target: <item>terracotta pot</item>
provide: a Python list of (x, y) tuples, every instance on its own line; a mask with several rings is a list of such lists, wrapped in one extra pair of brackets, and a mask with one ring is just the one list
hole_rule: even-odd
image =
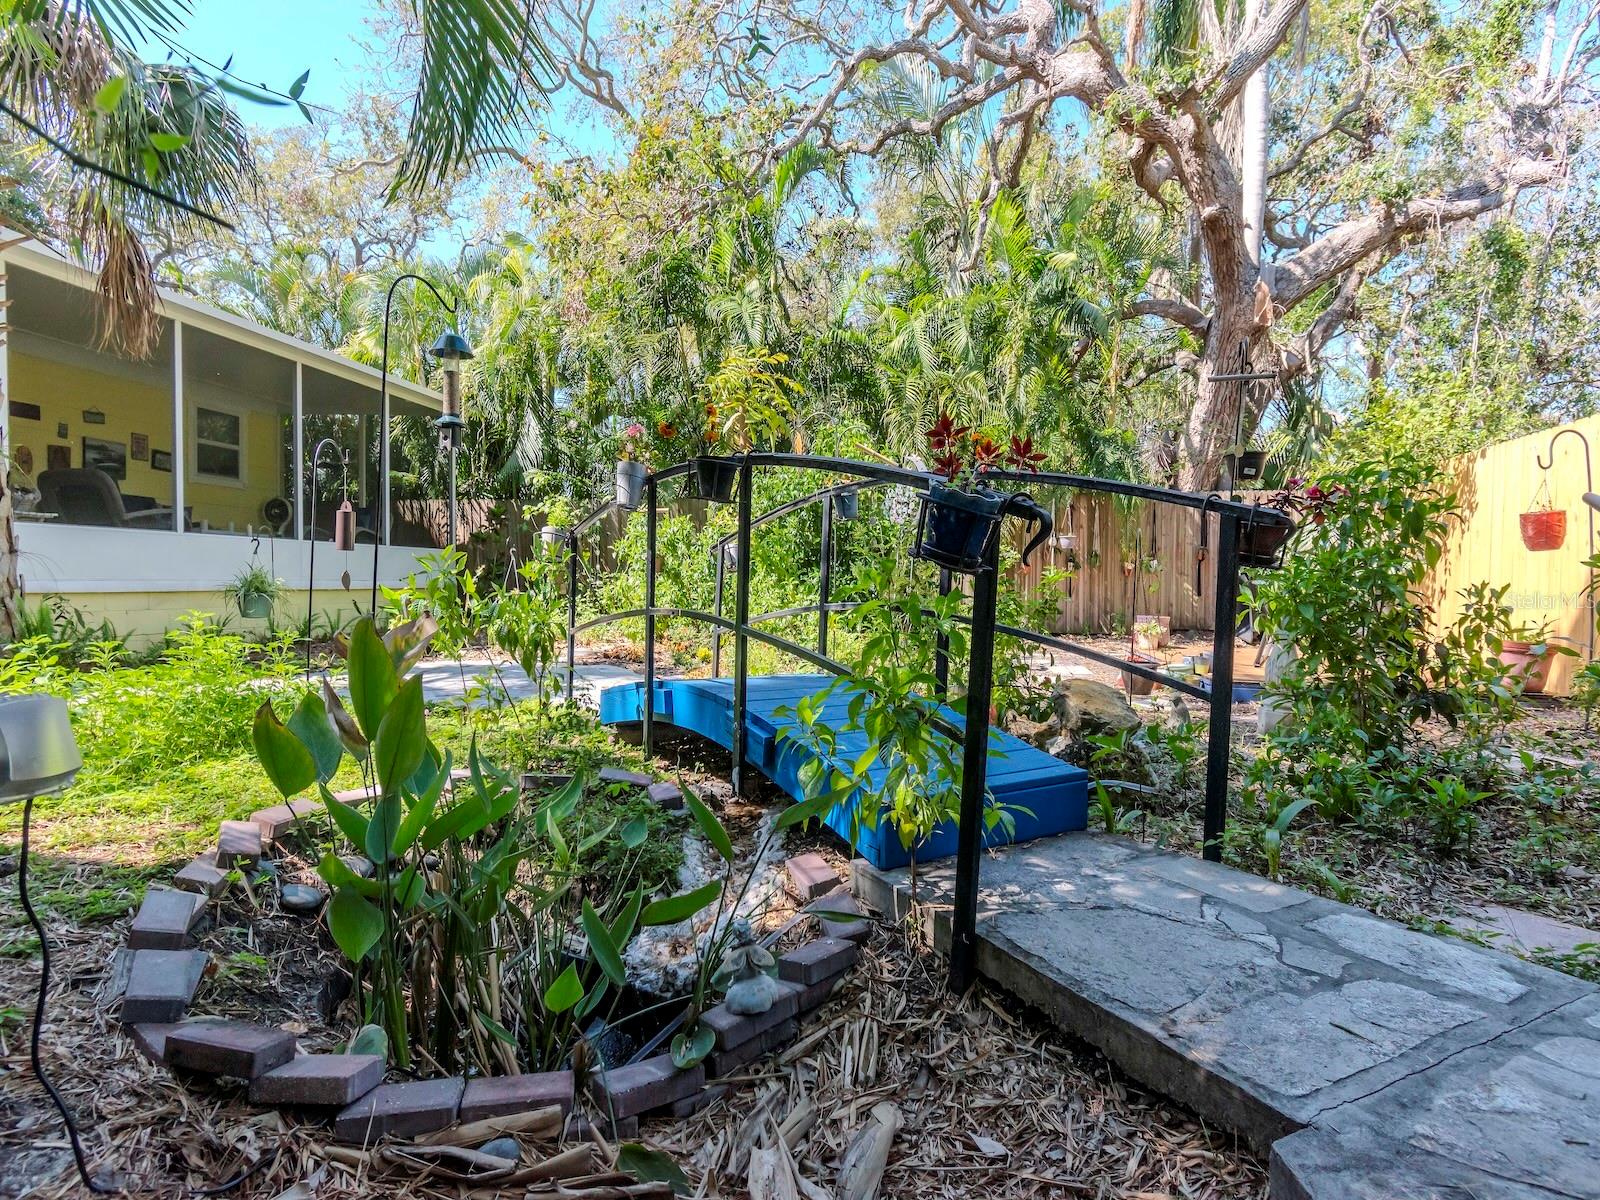
[(1536, 655), (1535, 650), (1538, 644), (1519, 641), (1506, 640), (1497, 658), (1506, 670), (1506, 674), (1502, 679), (1503, 685), (1512, 690), (1520, 689), (1525, 694), (1543, 694), (1547, 682), (1553, 656), (1547, 653)]
[(1157, 614), (1135, 614), (1134, 625), (1137, 630), (1138, 625), (1158, 624), (1161, 630), (1155, 646), (1141, 646), (1140, 649), (1154, 649), (1165, 648), (1170, 644), (1172, 619), (1171, 615)]
[(1558, 550), (1564, 542), (1567, 514), (1565, 510), (1550, 509), (1522, 513), (1519, 517), (1520, 530), (1523, 543), (1528, 550), (1538, 552)]
[[(1155, 681), (1136, 675), (1125, 670), (1120, 673), (1123, 685), (1133, 696), (1149, 696), (1155, 688)], [(1143, 654), (1134, 653), (1129, 656), (1129, 661), (1136, 665), (1153, 669), (1161, 666), (1160, 660)]]

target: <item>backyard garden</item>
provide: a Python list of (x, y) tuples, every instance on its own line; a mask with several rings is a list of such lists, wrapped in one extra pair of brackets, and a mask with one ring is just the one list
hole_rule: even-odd
[(1600, 771), (1594, 270), (1600, 199), (1592, 171), (1600, 7), (1574, 0), (957, 3), (859, 6), (832, 0), (389, 0), (266, 11), (199, 0), (21, 0), (0, 5), (0, 1191), (2, 1197), (113, 1194), (823, 1200), (948, 1196), (1291, 1200), (1600, 1197)]

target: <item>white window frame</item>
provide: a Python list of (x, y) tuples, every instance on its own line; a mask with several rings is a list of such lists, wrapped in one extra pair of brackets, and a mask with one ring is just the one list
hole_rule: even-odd
[[(192, 482), (244, 489), (248, 484), (247, 446), (248, 442), (248, 409), (244, 406), (211, 398), (193, 401), (188, 407), (187, 418), (188, 479)], [(237, 477), (207, 473), (200, 470), (198, 459), (198, 448), (201, 443), (198, 433), (199, 413), (202, 409), (234, 416), (239, 424), (239, 442), (235, 445), (206, 439), (206, 444), (237, 450), (239, 458), (239, 473)]]

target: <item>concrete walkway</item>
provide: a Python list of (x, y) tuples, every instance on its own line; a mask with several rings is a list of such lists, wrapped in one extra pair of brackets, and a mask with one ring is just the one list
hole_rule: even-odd
[[(1100, 1049), (1137, 1079), (1270, 1152), (1273, 1200), (1526, 1200), (1600, 1196), (1600, 990), (1577, 979), (1456, 940), (1418, 933), (1353, 908), (1230, 869), (1098, 834), (1075, 834), (1007, 848), (984, 858), (979, 920), (981, 973)], [(880, 872), (858, 862), (853, 886), (862, 898), (884, 913), (904, 914), (909, 904), (908, 872)], [(918, 899), (934, 906), (937, 944), (947, 948), (954, 867), (945, 862), (919, 871)]]
[[(423, 678), (424, 697), (429, 703), (460, 702), (471, 692), (488, 688), (497, 689), (503, 686), (512, 700), (527, 700), (537, 695), (534, 683), (520, 667), (513, 663), (501, 663), (494, 666), (484, 661), (469, 661), (459, 665), (453, 660), (427, 659), (415, 669)], [(575, 669), (574, 699), (581, 705), (597, 710), (599, 692), (612, 685), (643, 679), (642, 673), (616, 664), (579, 662)], [(564, 694), (566, 670), (563, 665), (551, 672), (553, 686)], [(342, 678), (335, 683), (343, 690)]]

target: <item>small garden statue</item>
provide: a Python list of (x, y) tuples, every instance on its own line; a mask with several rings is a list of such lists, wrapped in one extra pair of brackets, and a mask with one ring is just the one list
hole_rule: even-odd
[(779, 995), (779, 984), (771, 972), (776, 962), (773, 955), (755, 939), (747, 921), (740, 920), (734, 932), (735, 945), (725, 954), (719, 973), (725, 982), (727, 1010), (737, 1015), (757, 1015), (769, 1011)]

